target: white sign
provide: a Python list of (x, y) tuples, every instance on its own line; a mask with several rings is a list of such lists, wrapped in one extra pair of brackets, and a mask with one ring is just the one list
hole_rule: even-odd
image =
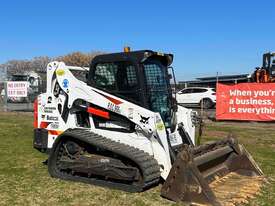
[(27, 93), (28, 85), (29, 83), (26, 81), (10, 81), (8, 82), (7, 83), (7, 96), (10, 97), (27, 97)]

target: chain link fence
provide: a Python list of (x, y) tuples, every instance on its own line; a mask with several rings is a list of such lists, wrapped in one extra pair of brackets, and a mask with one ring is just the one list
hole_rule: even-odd
[(0, 82), (0, 94), (1, 92), (0, 99), (0, 111), (21, 111), (32, 112), (33, 110), (33, 104), (37, 96), (38, 95), (44, 92), (45, 92), (46, 85), (45, 81), (40, 80), (35, 83), (36, 84), (29, 83), (28, 85), (27, 92), (27, 96), (25, 97), (9, 97), (7, 87), (8, 81), (2, 82)]

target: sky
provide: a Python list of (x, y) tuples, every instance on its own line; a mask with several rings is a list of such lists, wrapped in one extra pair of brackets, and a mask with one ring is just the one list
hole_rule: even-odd
[(230, 74), (251, 73), (256, 66), (262, 66), (262, 53), (275, 50), (275, 1), (270, 0), (262, 1), (243, 0), (195, 1), (178, 0), (162, 1), (149, 0), (127, 1), (120, 0), (112, 1), (102, 0), (98, 1), (84, 0), (71, 1), (59, 0), (49, 0), (45, 1), (31, 0), (18, 1), (12, 0), (1, 0), (0, 15), (0, 64), (12, 59), (30, 59), (36, 56), (48, 56), (53, 57), (62, 55), (75, 51), (88, 52), (92, 51), (115, 52), (121, 52), (124, 46), (130, 46), (132, 50), (149, 49), (174, 54), (173, 66), (176, 73), (177, 80), (190, 80), (197, 77), (210, 76)]

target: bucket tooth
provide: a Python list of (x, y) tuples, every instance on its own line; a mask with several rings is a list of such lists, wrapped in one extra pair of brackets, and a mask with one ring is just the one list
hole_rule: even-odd
[[(178, 202), (194, 202), (200, 204), (212, 205), (217, 206), (234, 204), (244, 202), (258, 193), (263, 179), (262, 177), (263, 173), (251, 156), (242, 145), (238, 144), (237, 140), (228, 137), (227, 139), (197, 147), (192, 147), (185, 145), (182, 150), (178, 155), (164, 184), (161, 190), (161, 195), (166, 198)], [(236, 192), (236, 185), (238, 185), (239, 192)], [(256, 188), (249, 189), (254, 184)]]

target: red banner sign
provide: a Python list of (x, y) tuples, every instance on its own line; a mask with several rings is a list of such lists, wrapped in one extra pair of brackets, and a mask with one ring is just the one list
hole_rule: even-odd
[(227, 85), (218, 83), (216, 95), (217, 95), (216, 102), (216, 120), (244, 120), (267, 121), (275, 121), (275, 83), (242, 83), (231, 85)]

